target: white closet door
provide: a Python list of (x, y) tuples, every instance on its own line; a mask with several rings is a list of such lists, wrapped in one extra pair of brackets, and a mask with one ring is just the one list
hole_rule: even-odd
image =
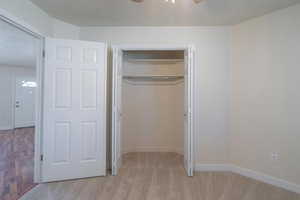
[(122, 138), (121, 140), (122, 118), (122, 84), (122, 52), (119, 48), (115, 47), (113, 49), (113, 87), (112, 96), (113, 94), (112, 107), (113, 112), (112, 115), (112, 175), (117, 175), (118, 171), (121, 165), (122, 160), (121, 159), (121, 144)]
[(193, 83), (194, 79), (193, 75), (194, 63), (194, 50), (193, 46), (190, 46), (185, 52), (185, 109), (184, 130), (184, 165), (188, 176), (193, 176), (194, 167), (193, 152), (194, 154), (193, 147), (193, 120), (192, 122), (193, 116), (192, 118), (193, 112)]
[(47, 38), (45, 42), (46, 55), (45, 60), (44, 87), (44, 108), (43, 145), (42, 177), (44, 182), (72, 179), (97, 176), (104, 176), (106, 173), (106, 92), (107, 48), (105, 44), (92, 42), (54, 39)]

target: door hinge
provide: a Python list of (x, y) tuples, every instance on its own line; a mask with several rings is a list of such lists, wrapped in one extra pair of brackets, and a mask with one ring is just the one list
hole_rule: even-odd
[(46, 54), (45, 55), (45, 50), (43, 50), (42, 53), (43, 58), (45, 58)]
[(42, 155), (40, 155), (40, 161), (43, 161), (44, 160), (44, 156)]

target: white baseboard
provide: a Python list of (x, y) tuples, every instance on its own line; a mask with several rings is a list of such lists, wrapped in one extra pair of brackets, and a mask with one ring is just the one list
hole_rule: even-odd
[(35, 125), (34, 121), (33, 123), (21, 124), (16, 125), (15, 127), (9, 126), (0, 126), (0, 131), (12, 130), (18, 128), (23, 128), (34, 127)]
[(15, 126), (15, 128), (24, 128), (31, 127), (35, 126), (35, 122), (34, 121), (32, 122), (20, 123), (16, 123)]
[(289, 182), (285, 180), (268, 175), (263, 173), (248, 169), (239, 167), (234, 165), (232, 165), (231, 168), (231, 172), (239, 174), (243, 176), (251, 178), (265, 183), (273, 185), (278, 187), (283, 188), (290, 191), (295, 192), (300, 194), (300, 185), (293, 183)]
[(229, 164), (196, 164), (195, 167), (195, 171), (223, 171), (230, 172), (234, 173), (260, 181), (269, 184), (285, 189), (290, 191), (295, 192), (300, 194), (300, 185), (293, 183), (287, 181), (282, 179), (278, 178), (259, 172), (245, 168), (242, 168), (238, 166)]
[(11, 130), (14, 128), (10, 126), (0, 126), (0, 131)]

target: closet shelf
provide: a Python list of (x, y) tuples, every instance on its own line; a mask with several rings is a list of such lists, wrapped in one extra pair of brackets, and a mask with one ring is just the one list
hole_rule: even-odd
[(173, 63), (184, 62), (184, 59), (136, 59), (130, 58), (126, 60), (129, 62), (143, 62), (158, 63)]
[(123, 78), (128, 80), (135, 81), (176, 81), (184, 78), (184, 76), (176, 76), (172, 75), (174, 76), (123, 76)]

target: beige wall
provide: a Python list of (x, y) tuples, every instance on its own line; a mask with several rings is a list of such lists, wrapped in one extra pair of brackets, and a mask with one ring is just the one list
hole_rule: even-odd
[[(300, 4), (292, 7), (269, 14), (265, 16), (247, 21), (233, 27), (232, 65), (231, 70), (231, 103), (230, 160), (233, 164), (295, 183), (300, 184), (300, 125), (299, 121), (300, 109), (300, 94), (299, 90), (300, 70)], [(270, 158), (272, 153), (278, 154), (278, 160)]]
[[(123, 153), (130, 152), (172, 152), (183, 153), (184, 112), (184, 79), (173, 81), (145, 81), (141, 80), (137, 81), (128, 80), (124, 79), (122, 91), (123, 95), (122, 100), (122, 114), (123, 118), (122, 122), (122, 149)], [(125, 61), (123, 65), (123, 74), (133, 76), (165, 75), (182, 76), (184, 75), (184, 62), (172, 63), (153, 63), (151, 64), (147, 62), (127, 62)]]
[(228, 159), (228, 142), (229, 120), (229, 80), (230, 58), (230, 45), (231, 27), (82, 27), (80, 37), (83, 40), (87, 40), (107, 42), (111, 44), (194, 44), (196, 48), (195, 91), (196, 105), (195, 144), (196, 164), (211, 164), (226, 163)]
[[(299, 66), (300, 4), (292, 7), (241, 23), (232, 27), (84, 27), (80, 29), (80, 39), (107, 42), (114, 44), (195, 44), (197, 49), (196, 60), (196, 97), (197, 101), (196, 110), (196, 131), (195, 146), (196, 164), (214, 164), (231, 163), (289, 181), (300, 184), (300, 158), (299, 109), (300, 95), (298, 87), (299, 83)], [(76, 39), (78, 32), (75, 26), (64, 26), (64, 23), (55, 22), (47, 14), (27, 0), (0, 0), (0, 8), (7, 11), (36, 28), (44, 35)], [(270, 154), (278, 154), (278, 160), (272, 160)], [(229, 80), (231, 76), (231, 84)]]
[[(196, 70), (195, 71), (197, 79), (195, 80), (196, 88), (196, 96), (198, 104), (196, 104), (196, 118), (197, 122), (195, 127), (196, 131), (195, 147), (196, 155), (196, 163), (223, 163), (227, 161), (228, 157), (228, 141), (229, 91), (230, 43), (230, 35), (231, 31), (230, 27), (87, 27), (81, 28), (80, 39), (106, 42), (114, 44), (195, 44), (197, 48)], [(64, 23), (53, 22), (54, 19), (49, 16), (43, 11), (27, 0), (21, 2), (17, 0), (5, 1), (7, 0), (0, 0), (1, 4), (0, 8), (5, 10), (33, 27), (46, 36), (54, 36), (60, 38), (69, 38), (76, 39), (77, 30), (74, 37), (74, 25), (66, 26), (65, 31), (61, 32), (64, 28), (60, 28)]]

